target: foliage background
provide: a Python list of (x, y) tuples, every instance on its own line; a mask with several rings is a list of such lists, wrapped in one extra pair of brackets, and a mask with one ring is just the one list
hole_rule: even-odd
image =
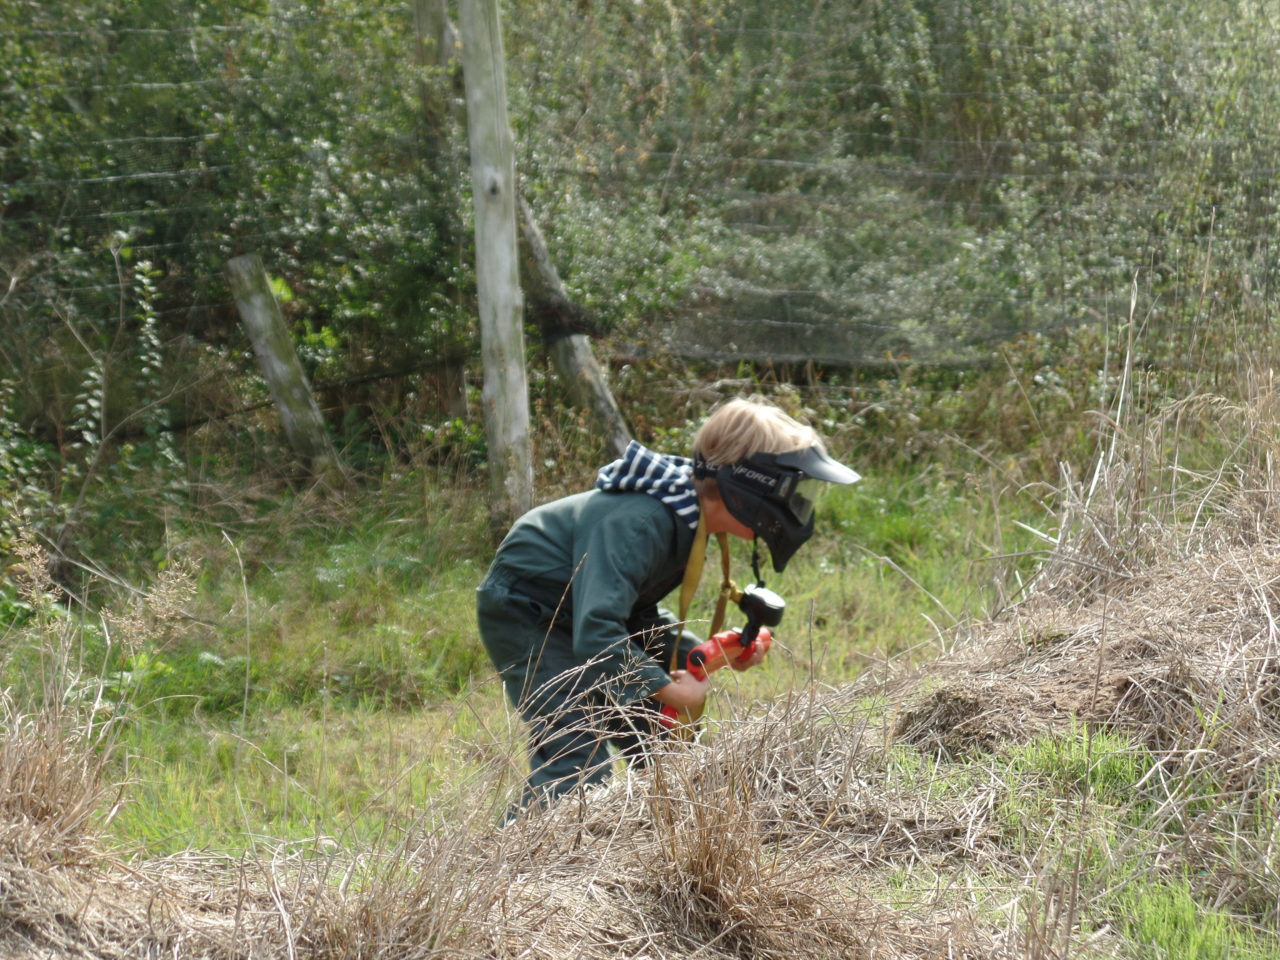
[[(581, 3), (574, 8), (526, 0), (506, 10), (511, 107), (522, 186), (640, 440), (679, 450), (702, 411), (723, 393), (784, 383), (783, 403), (818, 421), (840, 451), (865, 464), (919, 465), (955, 439), (998, 466), (1017, 459), (1025, 482), (1056, 478), (1059, 463), (1087, 463), (1094, 436), (1071, 418), (1115, 396), (1123, 351), (1137, 348), (1148, 403), (1231, 384), (1268, 359), (1276, 266), (1280, 10), (1247, 0), (1030, 0), (910, 0), (892, 3)], [(430, 477), (468, 478), (484, 464), (485, 442), (473, 400), (478, 370), (460, 73), (421, 50), (412, 2), (17, 0), (0, 8), (0, 400), (0, 541), (25, 523), (54, 555), (59, 582), (85, 593), (109, 574), (171, 561), (189, 529), (249, 536), (301, 487), (221, 277), (225, 261), (243, 252), (261, 252), (342, 455), (369, 491), (397, 495)], [(603, 453), (537, 351), (531, 359), (541, 497), (577, 488)], [(544, 306), (531, 300), (527, 319), (535, 338)]]
[[(908, 0), (902, 3), (581, 3), (570, 17), (561, 6), (525, 0), (507, 10), (511, 98), (522, 182), (571, 291), (622, 358), (668, 348), (685, 357), (863, 369), (893, 360), (971, 366), (1018, 333), (1051, 333), (1126, 315), (1134, 286), (1176, 357), (1192, 324), (1223, 321), (1239, 327), (1236, 350), (1246, 349), (1273, 293), (1276, 257), (1277, 8), (1249, 0), (1071, 0)], [(0, 266), (7, 276), (0, 378), (12, 383), (7, 417), (64, 470), (109, 434), (131, 441), (229, 416), (264, 399), (220, 275), (226, 258), (251, 250), (264, 254), (336, 432), (352, 443), (395, 454), (465, 410), (454, 374), (475, 359), (465, 153), (457, 71), (420, 65), (410, 2), (16, 1), (1, 10)], [(1231, 352), (1202, 359), (1221, 368)]]

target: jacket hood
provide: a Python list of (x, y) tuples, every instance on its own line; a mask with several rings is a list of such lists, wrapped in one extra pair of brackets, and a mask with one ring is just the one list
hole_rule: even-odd
[(621, 458), (599, 469), (596, 482), (597, 489), (608, 492), (642, 492), (655, 497), (665, 504), (692, 529), (696, 530), (699, 518), (699, 507), (693, 483), (693, 461), (688, 458), (654, 452), (632, 439)]

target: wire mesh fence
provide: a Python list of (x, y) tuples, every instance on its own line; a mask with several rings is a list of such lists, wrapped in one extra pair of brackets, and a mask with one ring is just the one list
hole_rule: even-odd
[[(746, 359), (851, 367), (892, 358), (965, 364), (1001, 338), (1126, 317), (1136, 288), (1150, 324), (1267, 323), (1276, 291), (1280, 11), (1248, 0), (1101, 1), (917, 0), (895, 4), (584, 3), (573, 7), (526, 1), (506, 8), (510, 99), (523, 183), (573, 295), (623, 341), (718, 361)], [(49, 364), (72, 334), (104, 352), (135, 341), (144, 313), (162, 326), (166, 343), (195, 343), (231, 356), (241, 349), (220, 270), (226, 259), (249, 250), (264, 254), (312, 368), (366, 376), (389, 356), (456, 357), (473, 338), (464, 123), (458, 68), (424, 57), (413, 2), (163, 0), (13, 1), (0, 11), (0, 260), (6, 377)], [(155, 276), (154, 301), (141, 307), (140, 271)]]

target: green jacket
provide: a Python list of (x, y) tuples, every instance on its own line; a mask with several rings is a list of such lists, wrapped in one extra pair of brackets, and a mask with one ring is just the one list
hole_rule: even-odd
[(645, 697), (671, 681), (665, 666), (631, 639), (641, 630), (663, 622), (657, 603), (681, 583), (695, 532), (658, 499), (645, 493), (592, 490), (539, 506), (519, 519), (500, 545), (489, 577), (504, 579), (514, 594), (534, 600), (533, 614), (547, 629), (510, 638), (485, 637), (486, 647), (500, 667), (530, 658), (530, 635), (550, 643), (571, 643), (572, 658), (579, 664), (589, 664), (587, 682), (602, 685), (612, 700), (623, 704)]

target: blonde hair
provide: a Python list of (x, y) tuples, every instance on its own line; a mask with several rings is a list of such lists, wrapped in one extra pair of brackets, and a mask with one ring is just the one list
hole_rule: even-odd
[(693, 454), (714, 467), (736, 463), (755, 453), (783, 453), (822, 445), (821, 439), (812, 428), (794, 419), (768, 400), (755, 398), (735, 398), (716, 407), (699, 429), (693, 440)]

